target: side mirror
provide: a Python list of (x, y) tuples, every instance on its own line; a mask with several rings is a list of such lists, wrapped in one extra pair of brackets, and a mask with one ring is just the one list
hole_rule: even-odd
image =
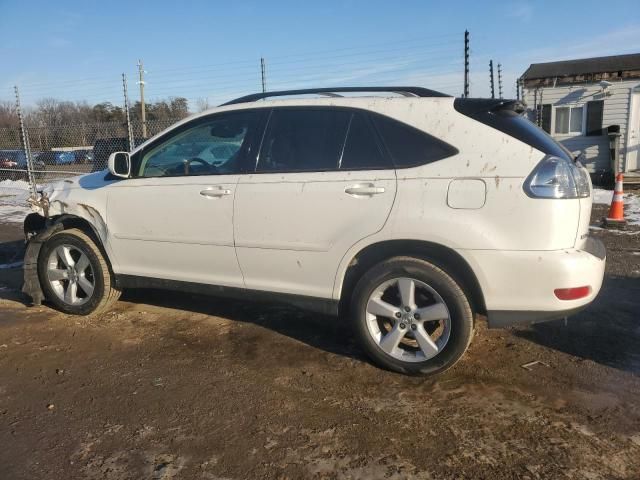
[(108, 166), (109, 172), (113, 175), (117, 177), (125, 178), (129, 178), (131, 171), (131, 166), (129, 153), (125, 152), (115, 152), (110, 154), (108, 161)]

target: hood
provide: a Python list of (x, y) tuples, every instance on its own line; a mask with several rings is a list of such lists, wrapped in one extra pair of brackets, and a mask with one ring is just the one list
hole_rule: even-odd
[(64, 213), (70, 197), (75, 199), (90, 200), (92, 190), (98, 190), (118, 181), (115, 177), (111, 176), (107, 169), (95, 172), (55, 181), (38, 186), (38, 197), (30, 200), (33, 211), (45, 217), (53, 216)]

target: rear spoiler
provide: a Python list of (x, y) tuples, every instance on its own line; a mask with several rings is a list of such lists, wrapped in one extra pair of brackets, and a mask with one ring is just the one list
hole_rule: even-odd
[(498, 99), (458, 98), (454, 100), (454, 107), (456, 111), (489, 127), (493, 128), (522, 142), (548, 155), (553, 155), (563, 158), (572, 159), (573, 155), (563, 146), (544, 131), (522, 115), (525, 111), (525, 104), (517, 100)]
[(520, 115), (526, 110), (525, 106), (520, 100), (504, 99), (463, 98), (456, 98), (454, 102), (454, 108), (461, 113), (472, 117), (479, 114), (487, 113), (510, 112)]

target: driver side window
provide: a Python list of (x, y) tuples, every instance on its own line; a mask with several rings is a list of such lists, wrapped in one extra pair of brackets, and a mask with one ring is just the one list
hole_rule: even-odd
[(250, 132), (256, 123), (258, 114), (254, 112), (235, 112), (213, 116), (205, 120), (196, 120), (197, 124), (192, 126), (183, 126), (176, 132), (170, 133), (170, 138), (153, 145), (143, 153), (139, 169), (139, 177), (158, 177), (232, 174), (241, 172), (242, 155), (245, 155)]

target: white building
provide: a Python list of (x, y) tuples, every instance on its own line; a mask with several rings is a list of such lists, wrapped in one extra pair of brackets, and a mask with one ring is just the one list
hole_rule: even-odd
[[(584, 153), (586, 165), (596, 181), (608, 181), (614, 168), (625, 173), (625, 182), (640, 183), (640, 54), (625, 55), (533, 64), (525, 71), (521, 78), (522, 93), (530, 119), (535, 122), (563, 144), (571, 151)], [(610, 139), (619, 130), (617, 163), (614, 165)]]

